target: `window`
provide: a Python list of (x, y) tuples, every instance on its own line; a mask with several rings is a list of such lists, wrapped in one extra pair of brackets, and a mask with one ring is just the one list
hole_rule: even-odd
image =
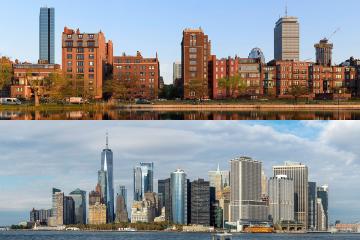
[(197, 61), (190, 61), (190, 65), (197, 65)]
[(67, 71), (69, 73), (71, 73), (72, 72), (72, 68), (71, 67), (69, 68), (68, 66)]
[(82, 41), (78, 41), (77, 43), (78, 47), (83, 47), (83, 42)]
[(93, 41), (88, 41), (88, 47), (94, 47), (95, 46), (95, 42)]
[(190, 54), (189, 58), (192, 59), (196, 59), (197, 57), (197, 55), (195, 54)]
[(72, 54), (67, 54), (67, 59), (72, 59)]
[(84, 60), (84, 54), (77, 54), (76, 59), (79, 60)]
[(65, 43), (67, 47), (72, 47), (73, 46), (73, 42), (71, 41), (66, 41), (66, 43)]
[(79, 39), (83, 39), (83, 35), (81, 34), (79, 34), (78, 37)]
[(92, 61), (90, 61), (89, 64), (90, 66), (94, 66), (94, 62)]
[(72, 65), (72, 61), (68, 61), (67, 64), (68, 67), (71, 67)]
[(197, 53), (197, 48), (190, 48), (189, 51), (191, 53)]
[[(89, 79), (94, 79), (94, 74), (89, 74)], [(92, 81), (88, 82), (91, 83), (92, 83)]]
[(77, 68), (77, 73), (84, 73), (84, 69), (82, 68)]
[(153, 66), (149, 66), (149, 70), (154, 70), (156, 68)]
[(94, 73), (94, 68), (90, 67), (89, 70), (90, 73)]
[(152, 72), (151, 71), (150, 76), (155, 76), (155, 74), (156, 73)]
[(72, 48), (67, 48), (67, 52), (72, 52)]
[(70, 35), (67, 35), (67, 38), (70, 39), (72, 38), (72, 35), (68, 34)]
[(77, 64), (78, 67), (83, 67), (84, 66), (84, 62), (82, 61), (78, 61)]
[(89, 59), (94, 59), (94, 54), (89, 54)]
[(84, 53), (84, 48), (77, 48), (76, 52), (79, 53)]
[(89, 50), (88, 51), (92, 53), (95, 52), (94, 48), (89, 48)]
[(94, 39), (94, 34), (89, 34), (89, 39)]

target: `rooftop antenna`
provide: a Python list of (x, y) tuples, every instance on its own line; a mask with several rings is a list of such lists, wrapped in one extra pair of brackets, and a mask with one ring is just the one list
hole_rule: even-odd
[(285, 8), (285, 17), (289, 16), (288, 15), (288, 5), (286, 1)]

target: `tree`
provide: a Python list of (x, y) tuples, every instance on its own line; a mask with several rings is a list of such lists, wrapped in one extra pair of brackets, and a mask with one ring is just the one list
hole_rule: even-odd
[(9, 86), (10, 86), (12, 78), (13, 78), (13, 72), (12, 63), (10, 59), (4, 56), (0, 58), (0, 90), (2, 90)]
[(186, 89), (189, 95), (187, 96), (183, 96), (186, 98), (196, 98), (201, 100), (206, 98), (208, 95), (208, 87), (206, 83), (204, 83), (204, 80), (190, 80), (188, 84), (186, 86), (185, 84), (185, 89)]
[(104, 96), (109, 99), (115, 99), (126, 100), (128, 96), (128, 89), (126, 85), (123, 81), (109, 80), (108, 79), (105, 83), (104, 88)]
[(247, 85), (246, 81), (242, 79), (240, 75), (234, 75), (236, 76), (227, 77), (219, 79), (218, 83), (219, 87), (226, 90), (230, 98), (235, 98), (244, 94), (247, 90)]
[(308, 88), (306, 86), (300, 85), (292, 85), (291, 89), (290, 90), (290, 95), (294, 97), (294, 98), (297, 103), (298, 98), (302, 96), (308, 95)]

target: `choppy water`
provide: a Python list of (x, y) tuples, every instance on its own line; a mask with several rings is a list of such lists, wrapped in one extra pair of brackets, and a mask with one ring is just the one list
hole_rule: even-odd
[(143, 111), (139, 110), (133, 111), (120, 110), (98, 111), (8, 111), (4, 110), (0, 112), (0, 120), (360, 120), (360, 111), (293, 111), (219, 111)]
[[(0, 232), (0, 239), (3, 240), (74, 240), (145, 240), (158, 240), (162, 239), (169, 240), (207, 240), (211, 239), (211, 234), (164, 233), (130, 233), (108, 232), (99, 233), (77, 232), (13, 232), (9, 232)], [(277, 235), (273, 234), (267, 235), (259, 235), (255, 234), (247, 235), (242, 234), (240, 235), (236, 235), (232, 238), (235, 240), (288, 240), (296, 239), (311, 240), (351, 240), (360, 239), (360, 235), (352, 234), (311, 234)]]

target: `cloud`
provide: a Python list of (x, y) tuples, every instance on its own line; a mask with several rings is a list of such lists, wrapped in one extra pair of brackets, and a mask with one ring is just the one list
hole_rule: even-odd
[[(360, 181), (359, 170), (359, 150), (356, 143), (357, 137), (360, 133), (360, 125), (356, 122), (290, 122), (286, 123), (270, 122), (224, 121), (170, 122), (166, 121), (142, 122), (95, 122), (91, 121), (75, 122), (7, 122), (0, 124), (0, 140), (0, 189), (2, 193), (0, 199), (0, 211), (27, 211), (34, 207), (39, 208), (49, 208), (51, 203), (51, 187), (57, 187), (68, 193), (78, 187), (89, 192), (96, 186), (97, 172), (100, 167), (100, 153), (105, 144), (105, 132), (110, 131), (110, 145), (114, 152), (114, 176), (116, 184), (127, 185), (129, 201), (132, 197), (132, 167), (140, 162), (155, 162), (155, 179), (167, 178), (176, 168), (183, 168), (191, 179), (199, 177), (207, 178), (207, 171), (215, 169), (218, 163), (224, 169), (228, 169), (230, 159), (242, 155), (247, 155), (263, 162), (267, 175), (271, 176), (271, 167), (287, 161), (297, 161), (308, 165), (310, 169), (310, 180), (330, 185), (330, 208), (332, 220), (339, 219), (346, 221), (355, 221), (360, 214), (360, 206), (355, 204), (360, 196), (360, 187), (356, 185)], [(3, 220), (0, 212), (0, 226)]]

